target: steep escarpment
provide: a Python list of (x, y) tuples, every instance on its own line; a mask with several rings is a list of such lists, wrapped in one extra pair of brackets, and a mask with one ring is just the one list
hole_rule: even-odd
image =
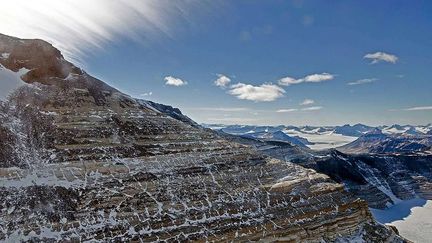
[(403, 241), (393, 231), (374, 222), (365, 202), (344, 191), (343, 186), (324, 175), (297, 165), (265, 156), (253, 148), (231, 141), (185, 120), (177, 110), (134, 99), (105, 84), (64, 60), (59, 52), (48, 43), (38, 40), (22, 40), (0, 35), (0, 52), (9, 54), (0, 61), (1, 65), (12, 71), (24, 69), (30, 70), (22, 79), (30, 85), (23, 86), (2, 105), (0, 131), (1, 145), (0, 156), (0, 240), (15, 241), (218, 241), (282, 240), (292, 242), (305, 241), (315, 242), (359, 239), (366, 241)]
[(288, 143), (280, 142), (261, 141), (254, 139), (245, 140), (238, 136), (223, 134), (226, 138), (240, 143), (252, 146), (271, 157), (300, 165), (306, 168), (310, 168), (327, 175), (334, 180), (344, 185), (347, 190), (357, 196), (367, 201), (370, 207), (383, 209), (402, 200), (406, 200), (418, 197), (426, 199), (431, 199), (432, 189), (432, 155), (422, 152), (396, 153), (374, 154), (347, 154), (334, 150), (321, 151), (317, 152), (298, 147)]
[(415, 197), (420, 197), (426, 199), (431, 199), (432, 187), (432, 156), (419, 154), (415, 155), (411, 154), (396, 154), (392, 155), (388, 154), (360, 155), (347, 155), (334, 150), (328, 155), (316, 160), (316, 164), (312, 167), (318, 171), (326, 174), (335, 180), (345, 184), (348, 190), (368, 202), (371, 207), (378, 208), (383, 208), (403, 200), (411, 199)]

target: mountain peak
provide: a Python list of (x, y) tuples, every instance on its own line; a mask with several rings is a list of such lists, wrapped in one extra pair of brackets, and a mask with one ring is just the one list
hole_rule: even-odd
[(101, 105), (105, 104), (105, 96), (104, 92), (112, 93), (118, 91), (98, 79), (91, 76), (82, 70), (66, 60), (64, 58), (60, 51), (47, 42), (39, 39), (20, 39), (4, 35), (0, 35), (0, 53), (4, 58), (0, 58), (0, 64), (6, 68), (15, 72), (23, 68), (29, 71), (21, 76), (21, 79), (28, 84), (37, 83), (50, 86), (54, 86), (61, 89), (85, 89), (91, 94), (97, 104)]

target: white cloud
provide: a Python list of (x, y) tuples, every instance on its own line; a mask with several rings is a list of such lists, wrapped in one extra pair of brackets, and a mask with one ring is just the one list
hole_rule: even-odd
[(304, 78), (305, 81), (303, 82), (319, 82), (326, 81), (334, 79), (334, 75), (327, 73), (322, 73), (320, 74), (315, 74), (309, 75)]
[(179, 78), (176, 78), (172, 76), (168, 76), (163, 79), (167, 82), (164, 84), (168, 85), (175, 86), (183, 86), (187, 84), (187, 82)]
[(358, 85), (370, 83), (374, 82), (378, 80), (377, 78), (368, 78), (366, 79), (362, 79), (347, 83), (347, 85)]
[(310, 82), (314, 83), (326, 81), (334, 79), (334, 75), (327, 73), (323, 73), (319, 74), (314, 74), (308, 75), (303, 78), (297, 79), (290, 77), (285, 77), (279, 80), (279, 84), (281, 85), (288, 86), (293, 84), (297, 84), (305, 82)]
[(39, 0), (35, 1), (23, 0), (15, 0), (11, 1), (1, 1), (0, 28), (0, 33), (25, 38), (40, 38), (48, 41), (61, 50), (66, 57), (75, 61), (80, 59), (95, 48), (102, 48), (104, 44), (124, 38), (139, 41), (149, 41), (159, 36), (173, 37), (179, 28), (173, 28), (173, 23), (180, 21), (187, 23), (193, 22), (192, 17), (196, 16), (197, 10), (201, 12), (215, 4), (211, 1), (192, 1), (182, 0), (178, 1), (120, 0), (111, 1), (101, 0)]
[(287, 113), (291, 112), (298, 111), (298, 109), (290, 108), (292, 109), (280, 109), (275, 112), (279, 113)]
[(364, 58), (369, 59), (371, 59), (371, 64), (376, 64), (376, 63), (384, 61), (385, 62), (393, 63), (393, 64), (397, 62), (398, 58), (398, 57), (392, 54), (390, 54), (382, 52), (376, 52), (374, 53), (370, 53), (365, 55)]
[(221, 74), (217, 74), (218, 78), (214, 81), (214, 83), (216, 86), (224, 88), (225, 87), (231, 82), (231, 80), (228, 76)]
[(406, 111), (419, 111), (432, 110), (432, 106), (420, 106), (418, 107), (414, 107), (403, 109)]
[(307, 107), (300, 110), (304, 111), (313, 111), (320, 110), (324, 107), (320, 106), (313, 106), (311, 107)]
[(281, 79), (277, 82), (281, 85), (287, 86), (292, 84), (296, 84), (300, 83), (304, 81), (303, 79), (297, 79), (290, 77), (285, 77)]
[(143, 97), (149, 96), (152, 96), (153, 92), (146, 92), (148, 93), (143, 93), (139, 95)]
[(299, 104), (302, 105), (310, 105), (315, 103), (315, 101), (311, 99), (305, 99), (304, 101)]
[(270, 84), (263, 84), (259, 86), (255, 86), (248, 84), (240, 83), (231, 86), (228, 92), (230, 94), (237, 97), (239, 99), (249, 100), (257, 102), (260, 101), (273, 101), (278, 98), (283, 97), (285, 90), (280, 87), (276, 85)]

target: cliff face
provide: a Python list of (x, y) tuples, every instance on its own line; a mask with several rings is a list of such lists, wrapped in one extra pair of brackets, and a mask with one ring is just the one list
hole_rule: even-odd
[(15, 71), (25, 68), (31, 70), (21, 78), (29, 84), (21, 88), (0, 107), (0, 191), (0, 240), (15, 241), (82, 241), (89, 240), (112, 241), (190, 241), (215, 241), (284, 240), (289, 242), (308, 241), (312, 242), (361, 240), (366, 241), (403, 241), (393, 231), (374, 222), (364, 202), (345, 192), (341, 184), (336, 183), (326, 176), (300, 166), (267, 157), (247, 146), (231, 142), (212, 132), (201, 128), (173, 109), (134, 99), (112, 88), (64, 60), (59, 52), (46, 42), (35, 40), (22, 40), (0, 35), (0, 53), (8, 53), (0, 62), (3, 67)]
[(345, 184), (347, 189), (354, 194), (367, 201), (371, 207), (378, 208), (384, 208), (400, 201), (419, 197), (430, 200), (432, 197), (432, 156), (424, 154), (415, 155), (411, 154), (404, 155), (400, 154), (391, 155), (387, 154), (383, 155), (378, 154), (370, 155), (349, 155), (341, 153), (337, 151), (332, 151), (329, 155), (317, 160), (315, 166), (310, 167), (322, 173), (329, 175), (332, 179)]
[(237, 142), (255, 147), (263, 153), (271, 157), (291, 162), (327, 175), (335, 181), (343, 184), (346, 190), (366, 201), (370, 207), (382, 209), (400, 201), (418, 197), (430, 200), (432, 197), (432, 155), (422, 152), (396, 153), (374, 154), (346, 154), (335, 150), (331, 150), (316, 152), (317, 151), (306, 150), (288, 143), (278, 142), (261, 141), (252, 139), (246, 140), (233, 135), (221, 134), (227, 138)]

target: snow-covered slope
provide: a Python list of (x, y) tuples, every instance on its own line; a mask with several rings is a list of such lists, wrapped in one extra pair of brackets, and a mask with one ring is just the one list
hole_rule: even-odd
[(432, 135), (420, 135), (398, 134), (385, 134), (378, 129), (373, 132), (368, 133), (360, 137), (356, 140), (350, 143), (345, 145), (338, 148), (338, 150), (349, 153), (398, 153), (429, 152), (432, 145)]
[(260, 139), (268, 141), (282, 141), (291, 143), (302, 147), (306, 147), (306, 144), (310, 144), (307, 139), (296, 137), (292, 137), (281, 131), (278, 131), (274, 132), (261, 132), (247, 133), (239, 136), (241, 136), (242, 137)]
[[(29, 70), (25, 68), (22, 68), (15, 72), (11, 70), (7, 69), (0, 64), (0, 100), (4, 100), (11, 92), (15, 90), (19, 87), (25, 84), (21, 79), (21, 76), (25, 75)], [(5, 56), (7, 55), (2, 55)]]
[(304, 138), (308, 140), (311, 144), (307, 144), (308, 147), (315, 150), (319, 150), (339, 147), (340, 146), (354, 141), (358, 137), (347, 136), (323, 129), (320, 131), (316, 130), (312, 132), (310, 131), (291, 129), (284, 129), (283, 132), (291, 136), (296, 136)]

